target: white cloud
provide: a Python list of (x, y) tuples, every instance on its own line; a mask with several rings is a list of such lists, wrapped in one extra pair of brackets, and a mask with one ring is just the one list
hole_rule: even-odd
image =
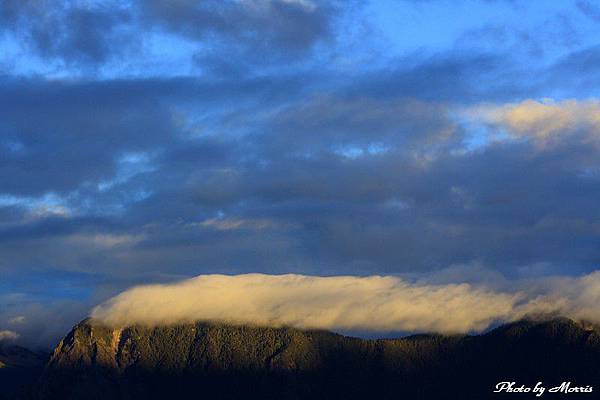
[(584, 320), (596, 323), (600, 323), (600, 309), (597, 304), (600, 304), (600, 271), (594, 272), (577, 278), (563, 277), (548, 278), (544, 280), (539, 280), (535, 283), (531, 283), (530, 291), (538, 295), (531, 295), (531, 300), (527, 303), (522, 305), (521, 312), (526, 313), (549, 313), (563, 315), (578, 320)]
[[(423, 282), (410, 283), (397, 277), (385, 276), (358, 277), (352, 276), (321, 277), (289, 274), (285, 275), (246, 274), (242, 275), (203, 275), (174, 284), (138, 286), (126, 291), (92, 310), (91, 316), (113, 326), (140, 324), (153, 326), (198, 321), (221, 321), (231, 323), (336, 330), (357, 330), (379, 332), (402, 331), (423, 332), (430, 331), (455, 333), (484, 330), (493, 323), (513, 321), (528, 315), (543, 314), (561, 315), (575, 319), (600, 323), (600, 270), (575, 279), (564, 277), (514, 281), (511, 285), (503, 284), (504, 290), (492, 289), (488, 286), (471, 284), (436, 284)], [(511, 286), (517, 289), (505, 289)]]
[(132, 288), (93, 310), (92, 316), (112, 325), (119, 326), (135, 323), (155, 325), (202, 320), (215, 320), (236, 323), (344, 330), (354, 329), (378, 331), (428, 331), (459, 332), (484, 329), (497, 318), (509, 318), (519, 298), (518, 294), (497, 293), (465, 284), (431, 285), (410, 284), (396, 277), (383, 276), (359, 277), (350, 276), (322, 277), (295, 275), (278, 275), (247, 274), (234, 276), (216, 275), (205, 275), (171, 285), (151, 285)]

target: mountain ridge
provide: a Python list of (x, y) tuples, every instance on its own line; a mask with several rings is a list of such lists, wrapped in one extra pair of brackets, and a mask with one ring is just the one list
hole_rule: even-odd
[(161, 398), (172, 395), (173, 387), (185, 395), (203, 394), (212, 398), (266, 398), (289, 399), (320, 398), (328, 399), (389, 398), (431, 399), (436, 398), (479, 399), (496, 398), (492, 391), (496, 383), (510, 379), (532, 385), (539, 381), (558, 383), (568, 379), (586, 386), (600, 381), (600, 336), (596, 330), (565, 318), (548, 320), (529, 319), (501, 326), (482, 335), (454, 335), (424, 334), (396, 339), (359, 339), (321, 330), (303, 330), (286, 327), (260, 327), (207, 322), (156, 327), (135, 326), (111, 328), (97, 321), (87, 319), (76, 325), (57, 346), (41, 377), (36, 393), (38, 399), (116, 398)]

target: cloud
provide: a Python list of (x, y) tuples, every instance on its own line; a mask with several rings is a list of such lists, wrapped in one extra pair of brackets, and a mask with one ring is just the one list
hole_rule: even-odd
[(143, 239), (142, 237), (131, 235), (121, 235), (99, 234), (92, 235), (75, 235), (69, 238), (73, 246), (77, 247), (84, 246), (90, 246), (105, 249), (110, 249), (130, 246), (134, 245)]
[(413, 147), (427, 145), (433, 148), (438, 145), (459, 137), (460, 133), (448, 117), (449, 110), (446, 104), (420, 101), (413, 98), (379, 98), (372, 96), (335, 94), (335, 95), (318, 95), (282, 108), (268, 123), (271, 133), (262, 138), (266, 146), (288, 146), (294, 142), (293, 150), (301, 155), (321, 151), (343, 151), (345, 147), (355, 148), (368, 154), (369, 148), (381, 150), (369, 153), (378, 154), (397, 147)]
[[(335, 45), (337, 19), (344, 10), (353, 8), (355, 2), (293, 0), (253, 0), (231, 1), (207, 0), (200, 1), (182, 0), (173, 1), (141, 0), (122, 1), (118, 0), (80, 1), (7, 0), (0, 3), (0, 32), (5, 40), (8, 55), (3, 61), (9, 69), (26, 74), (36, 70), (51, 75), (121, 74), (126, 68), (130, 74), (148, 75), (148, 64), (154, 64), (151, 74), (163, 74), (168, 70), (189, 73), (190, 69), (215, 72), (223, 74), (246, 73), (255, 68), (305, 61), (313, 56), (315, 48), (320, 44)], [(17, 56), (27, 60), (17, 65), (12, 59)]]
[(576, 3), (577, 8), (585, 15), (591, 19), (596, 22), (600, 22), (600, 10), (596, 5), (589, 1), (585, 0), (577, 0)]
[(261, 230), (267, 229), (275, 227), (275, 225), (272, 221), (259, 219), (255, 220), (251, 219), (222, 218), (211, 218), (201, 222), (199, 225), (203, 227), (212, 228), (218, 230), (236, 230), (240, 229)]
[[(99, 2), (54, 2), (31, 0), (5, 0), (0, 5), (0, 21), (3, 25), (1, 29), (12, 34), (16, 40), (29, 46), (31, 52), (47, 59), (57, 59), (70, 63), (94, 64), (103, 62), (119, 53), (125, 48), (130, 39), (120, 28), (131, 20), (131, 16), (125, 7), (109, 0), (103, 4)], [(119, 42), (119, 46), (114, 46), (115, 42)]]
[(160, 325), (198, 321), (221, 321), (232, 323), (317, 329), (386, 332), (398, 331), (421, 332), (425, 331), (459, 333), (484, 330), (493, 323), (512, 321), (530, 315), (558, 315), (600, 324), (600, 311), (597, 306), (600, 299), (600, 270), (580, 277), (560, 277), (510, 282), (513, 289), (497, 289), (475, 284), (443, 284), (413, 283), (394, 276), (371, 276), (367, 277), (347, 276), (322, 277), (290, 274), (282, 275), (249, 274), (237, 275), (203, 275), (173, 284), (139, 286), (127, 290), (93, 309), (91, 316), (112, 326), (124, 326), (132, 324)]
[(16, 316), (9, 319), (8, 322), (10, 324), (21, 324), (25, 322), (26, 321), (26, 317), (21, 315), (20, 316)]
[[(204, 320), (213, 320), (238, 323), (338, 330), (384, 331), (414, 331), (459, 332), (481, 331), (494, 322), (512, 320), (522, 315), (523, 292), (504, 293), (468, 284), (426, 284), (410, 283), (397, 277), (387, 276), (358, 277), (354, 276), (322, 277), (290, 274), (284, 275), (244, 274), (231, 276), (221, 275), (204, 275), (174, 284), (138, 286), (128, 290), (93, 309), (91, 316), (111, 325), (122, 326), (136, 323), (157, 325)], [(581, 284), (586, 288), (600, 283), (600, 274), (584, 278)], [(528, 312), (539, 310), (548, 311), (553, 308), (538, 298), (539, 306), (527, 308)], [(572, 299), (569, 305), (595, 300), (594, 294)], [(583, 311), (580, 316), (592, 316)]]
[(530, 300), (521, 306), (523, 313), (548, 313), (566, 316), (576, 320), (583, 320), (592, 322), (597, 324), (600, 323), (600, 311), (597, 306), (600, 299), (600, 271), (594, 271), (592, 273), (578, 277), (558, 277), (542, 279), (529, 283), (531, 293)]
[(571, 99), (559, 101), (548, 100), (540, 101), (528, 99), (519, 103), (513, 103), (496, 106), (487, 106), (476, 108), (472, 113), (479, 116), (486, 121), (506, 129), (507, 133), (514, 136), (531, 138), (541, 144), (548, 144), (564, 140), (565, 136), (573, 136), (578, 133), (586, 140), (592, 140), (596, 143), (600, 136), (600, 101), (596, 99), (582, 100)]
[[(315, 273), (340, 274), (382, 274), (433, 270), (478, 259), (507, 275), (519, 274), (524, 266), (549, 263), (556, 273), (580, 273), (597, 268), (598, 248), (593, 244), (600, 225), (590, 214), (599, 193), (597, 148), (576, 140), (562, 140), (547, 153), (536, 151), (535, 139), (494, 142), (477, 152), (465, 151), (462, 143), (468, 127), (452, 119), (453, 105), (366, 90), (373, 78), (365, 74), (352, 83), (320, 94), (318, 88), (299, 89), (296, 80), (241, 79), (236, 82), (209, 82), (201, 79), (127, 80), (116, 82), (12, 81), (0, 88), (4, 98), (2, 133), (23, 144), (21, 153), (7, 152), (0, 158), (1, 186), (9, 195), (1, 208), (2, 271), (29, 271), (48, 264), (72, 271), (97, 271), (119, 281), (124, 275), (137, 276), (140, 283), (161, 272), (185, 276), (198, 273), (287, 272)], [(197, 136), (189, 131), (191, 122), (202, 123), (207, 132)], [(181, 109), (190, 122), (173, 121), (172, 108)], [(400, 82), (406, 76), (398, 71), (388, 83)], [(226, 104), (233, 101), (241, 107), (229, 112)], [(133, 170), (123, 174), (123, 160)], [(573, 139), (566, 131), (557, 138)], [(587, 114), (578, 113), (584, 127)], [(516, 107), (510, 102), (496, 108)], [(48, 109), (54, 112), (38, 113), (37, 109)], [(203, 109), (198, 116), (191, 109)]]
[(240, 70), (238, 65), (265, 64), (297, 60), (308, 55), (317, 43), (331, 39), (333, 35), (333, 22), (336, 15), (336, 1), (313, 2), (309, 1), (267, 0), (222, 1), (212, 0), (199, 2), (191, 1), (178, 1), (168, 2), (151, 0), (139, 2), (139, 9), (142, 16), (143, 23), (153, 28), (159, 27), (172, 34), (176, 34), (203, 45), (204, 49), (197, 53), (195, 59), (202, 67), (229, 73)]
[(19, 334), (13, 331), (7, 330), (0, 330), (0, 342), (5, 341), (12, 340), (16, 340), (19, 336)]

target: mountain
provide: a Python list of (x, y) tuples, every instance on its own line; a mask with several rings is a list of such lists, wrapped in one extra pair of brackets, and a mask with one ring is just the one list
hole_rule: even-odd
[[(56, 348), (42, 375), (36, 391), (39, 399), (133, 399), (162, 398), (260, 399), (481, 399), (506, 397), (507, 393), (493, 394), (494, 386), (501, 381), (515, 381), (518, 385), (534, 385), (541, 380), (546, 387), (557, 386), (569, 380), (572, 387), (600, 384), (600, 337), (595, 329), (567, 319), (544, 321), (526, 320), (502, 326), (486, 334), (475, 336), (418, 335), (405, 338), (370, 340), (347, 337), (325, 331), (224, 325), (216, 323), (201, 323), (151, 328), (141, 326), (113, 329), (88, 319), (75, 326)], [(576, 393), (577, 398), (594, 398), (595, 393)], [(560, 395), (546, 392), (543, 398), (556, 398)], [(524, 394), (511, 394), (522, 399)]]
[(23, 397), (23, 392), (33, 385), (41, 373), (48, 358), (47, 354), (31, 351), (23, 347), (0, 342), (0, 399), (8, 399), (16, 397)]

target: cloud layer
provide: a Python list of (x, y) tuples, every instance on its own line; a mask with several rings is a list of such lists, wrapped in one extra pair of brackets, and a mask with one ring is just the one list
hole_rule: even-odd
[(446, 332), (457, 333), (483, 330), (495, 322), (511, 321), (532, 314), (556, 314), (600, 323), (600, 312), (596, 306), (600, 298), (600, 271), (577, 279), (562, 279), (509, 292), (504, 292), (467, 284), (435, 284), (410, 283), (397, 277), (385, 276), (358, 277), (352, 276), (321, 277), (289, 274), (283, 275), (248, 274), (231, 276), (223, 275), (204, 275), (175, 284), (139, 286), (126, 291), (94, 309), (90, 316), (113, 326), (124, 326), (132, 324), (160, 325), (196, 321), (221, 321), (232, 323), (338, 330), (353, 330), (379, 332), (405, 331), (412, 332)]
[[(435, 274), (454, 265), (482, 265), (494, 278), (518, 280), (553, 275), (576, 276), (592, 272), (600, 266), (600, 219), (599, 94), (597, 11), (590, 2), (424, 1), (202, 0), (68, 0), (0, 0), (0, 329), (17, 330), (23, 343), (52, 343), (95, 305), (127, 288), (141, 283), (170, 282), (201, 274), (288, 273), (323, 275), (376, 275)], [(508, 295), (508, 308), (515, 293), (494, 288), (490, 295)], [(19, 325), (7, 322), (16, 316), (26, 317)], [(479, 110), (480, 115), (464, 115), (463, 110)], [(440, 27), (424, 34), (423, 25)], [(427, 290), (404, 282), (411, 291)]]

